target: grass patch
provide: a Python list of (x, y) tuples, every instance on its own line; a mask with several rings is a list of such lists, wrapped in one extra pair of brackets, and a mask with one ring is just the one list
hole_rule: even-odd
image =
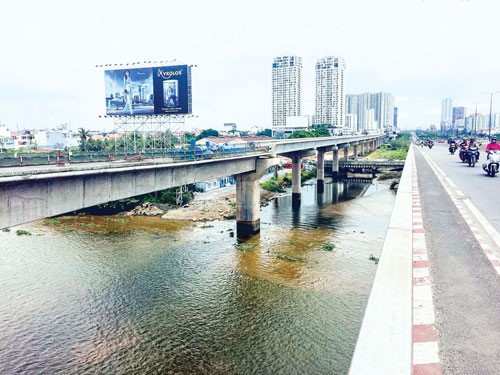
[(120, 223), (126, 223), (130, 222), (130, 220), (125, 218), (117, 218), (105, 217), (104, 220), (106, 221)]
[(374, 256), (375, 255), (370, 255), (369, 260), (374, 261), (375, 264), (378, 264), (379, 260), (379, 258)]
[(23, 235), (31, 235), (31, 232), (30, 232), (26, 230), (20, 229), (21, 230), (16, 230), (16, 235), (20, 236)]
[(276, 258), (292, 262), (303, 262), (304, 260), (304, 259), (287, 255), (282, 253), (277, 253), (275, 254)]
[(331, 251), (336, 248), (336, 245), (332, 243), (325, 243), (324, 245), (323, 243), (322, 249), (325, 251)]
[(242, 251), (244, 252), (253, 250), (257, 244), (255, 243), (240, 243), (235, 246), (235, 247), (237, 250)]
[(395, 150), (389, 149), (382, 147), (369, 155), (369, 159), (386, 159), (405, 160), (407, 156), (407, 149), (397, 149)]
[(281, 193), (285, 192), (285, 190), (275, 179), (271, 178), (271, 179), (260, 184), (263, 189), (272, 192)]
[(57, 219), (53, 219), (54, 218), (50, 219), (46, 219), (45, 222), (45, 223), (53, 225), (60, 225), (61, 223), (61, 221)]
[(382, 174), (378, 177), (378, 180), (386, 180), (400, 178), (402, 173), (403, 172), (386, 172)]

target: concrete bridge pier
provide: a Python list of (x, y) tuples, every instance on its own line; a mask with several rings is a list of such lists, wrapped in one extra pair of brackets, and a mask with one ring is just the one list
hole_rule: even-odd
[(353, 145), (353, 154), (354, 160), (358, 160), (358, 145), (357, 143)]
[(339, 150), (337, 146), (334, 146), (332, 149), (333, 158), (332, 165), (332, 176), (335, 182), (337, 180), (339, 172)]
[(350, 146), (345, 146), (343, 149), (344, 153), (343, 154), (343, 159), (346, 163), (348, 161), (349, 147)]
[(365, 142), (361, 142), (363, 143), (360, 143), (361, 149), (361, 156), (364, 156), (365, 154)]
[(317, 193), (321, 194), (322, 193), (324, 192), (324, 157), (326, 150), (322, 149), (318, 149), (317, 160), (317, 173), (316, 177), (317, 181)]
[(235, 175), (236, 183), (236, 229), (238, 237), (248, 237), (260, 232), (260, 177), (254, 172)]
[(260, 232), (260, 179), (268, 169), (277, 164), (277, 159), (274, 158), (270, 159), (257, 159), (255, 172), (250, 172), (238, 174), (234, 176), (237, 183), (236, 186), (236, 227), (237, 237), (250, 237)]
[[(292, 208), (296, 208), (300, 207), (301, 201), (301, 159), (312, 156), (317, 154), (316, 150), (302, 150), (304, 151), (299, 151), (279, 154), (292, 160)], [(327, 150), (323, 149), (323, 154)], [(323, 157), (323, 165), (324, 163), (324, 154)], [(324, 165), (323, 166), (323, 174), (324, 172)], [(324, 181), (324, 174), (323, 179)]]
[(300, 207), (301, 203), (301, 154), (295, 154), (292, 158), (292, 208), (296, 208)]

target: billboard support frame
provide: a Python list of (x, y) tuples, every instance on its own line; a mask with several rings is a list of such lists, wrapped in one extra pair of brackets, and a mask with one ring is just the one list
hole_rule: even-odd
[[(178, 132), (182, 129), (184, 129), (186, 118), (197, 117), (193, 115), (151, 115), (135, 116), (102, 116), (105, 117), (112, 117), (114, 120), (114, 131), (125, 134), (127, 144), (126, 153), (128, 152), (128, 141), (127, 136), (132, 136), (131, 144), (131, 152), (138, 153), (136, 136), (139, 134), (143, 137), (149, 134), (153, 135), (157, 134), (161, 134), (164, 138), (162, 143), (166, 149), (169, 145), (169, 149), (174, 147), (174, 132)], [(183, 137), (179, 140), (184, 143)], [(146, 149), (141, 149), (144, 154)]]

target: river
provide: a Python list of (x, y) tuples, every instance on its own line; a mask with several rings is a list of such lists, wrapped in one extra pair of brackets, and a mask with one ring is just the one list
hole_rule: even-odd
[[(314, 185), (303, 186), (301, 209), (292, 211), (290, 195), (280, 197), (261, 210), (261, 233), (242, 243), (235, 238), (235, 220), (205, 223), (175, 222), (146, 217), (90, 216), (65, 217), (41, 221), (0, 233), (0, 374), (342, 374), (347, 373), (377, 265), (370, 257), (379, 256), (389, 221), (395, 195), (386, 185), (353, 183), (326, 184), (324, 194), (317, 196)], [(28, 230), (32, 235), (15, 235), (18, 228)]]

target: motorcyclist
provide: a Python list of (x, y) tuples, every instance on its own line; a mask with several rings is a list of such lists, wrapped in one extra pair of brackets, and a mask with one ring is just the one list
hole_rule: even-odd
[(495, 150), (496, 150), (500, 151), (500, 144), (496, 142), (498, 141), (497, 140), (496, 136), (492, 136), (490, 142), (486, 147), (487, 159), (489, 159), (489, 154)]
[(463, 137), (462, 142), (459, 144), (460, 148), (466, 149), (468, 145), (467, 137)]
[(449, 143), (449, 151), (450, 153), (454, 153), (457, 147), (456, 141), (455, 140), (450, 138)]
[(465, 160), (465, 153), (468, 147), (468, 142), (466, 137), (463, 137), (462, 141), (459, 145), (460, 149), (459, 153), (459, 157), (463, 160), (461, 161)]
[(473, 152), (477, 153), (476, 154), (476, 159), (479, 160), (479, 148), (474, 138), (470, 138), (467, 150), (472, 153)]

